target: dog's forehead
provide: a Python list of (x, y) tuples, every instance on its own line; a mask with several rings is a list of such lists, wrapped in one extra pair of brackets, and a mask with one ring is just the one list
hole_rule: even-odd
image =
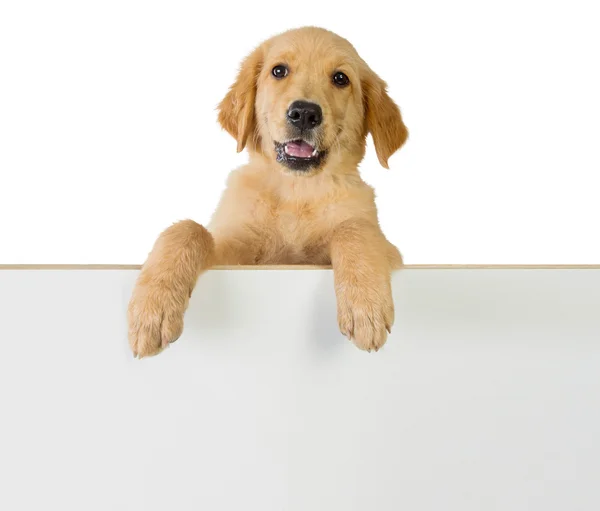
[(306, 27), (289, 31), (274, 37), (267, 42), (268, 50), (268, 56), (272, 59), (279, 59), (289, 63), (302, 60), (313, 61), (317, 60), (321, 62), (338, 60), (353, 61), (359, 57), (353, 46), (346, 40), (336, 34), (323, 29), (312, 27)]

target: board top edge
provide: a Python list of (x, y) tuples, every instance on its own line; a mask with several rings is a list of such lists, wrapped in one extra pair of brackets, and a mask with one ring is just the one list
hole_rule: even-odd
[[(600, 270), (600, 264), (407, 264), (401, 268), (406, 269), (428, 269), (437, 270), (466, 269), (508, 269), (512, 270), (523, 269), (539, 269), (562, 270), (580, 269), (587, 270)], [(130, 264), (0, 264), (0, 270), (140, 270), (142, 265)], [(317, 270), (330, 270), (332, 266), (312, 265), (223, 265), (214, 267), (210, 270)]]

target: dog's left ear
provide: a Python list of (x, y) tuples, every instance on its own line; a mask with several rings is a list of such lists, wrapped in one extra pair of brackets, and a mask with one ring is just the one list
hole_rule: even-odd
[(389, 168), (388, 159), (404, 144), (408, 137), (408, 131), (403, 121), (398, 107), (387, 93), (387, 84), (371, 70), (367, 69), (365, 77), (362, 82), (363, 96), (365, 107), (366, 130), (371, 133), (380, 164), (385, 168)]
[(257, 87), (257, 80), (261, 70), (263, 57), (263, 47), (259, 47), (246, 57), (242, 63), (236, 79), (227, 94), (218, 106), (219, 114), (218, 118), (222, 127), (237, 140), (237, 151), (241, 152), (248, 143), (249, 137), (253, 148), (257, 142), (252, 135), (256, 128), (255, 111), (255, 103)]

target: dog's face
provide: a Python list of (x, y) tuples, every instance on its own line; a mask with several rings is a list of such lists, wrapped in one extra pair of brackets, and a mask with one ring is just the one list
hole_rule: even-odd
[(224, 128), (238, 140), (238, 152), (246, 146), (277, 162), (284, 170), (305, 175), (312, 175), (326, 168), (347, 164), (357, 165), (364, 155), (366, 134), (371, 132), (380, 162), (386, 168), (388, 159), (407, 139), (407, 131), (401, 118), (399, 109), (386, 93), (385, 84), (366, 64), (347, 41), (326, 30), (311, 27), (289, 31), (266, 42), (254, 51), (243, 63), (238, 78), (221, 104), (219, 119)]

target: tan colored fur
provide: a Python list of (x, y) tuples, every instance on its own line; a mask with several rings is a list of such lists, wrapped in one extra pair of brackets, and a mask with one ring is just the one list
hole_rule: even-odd
[[(367, 65), (346, 40), (326, 30), (308, 27), (287, 32), (264, 42), (244, 60), (237, 79), (220, 105), (219, 119), (222, 125), (237, 141), (239, 152), (246, 146), (250, 156), (249, 163), (231, 173), (227, 187), (207, 229), (190, 220), (175, 224), (162, 233), (142, 269), (129, 306), (129, 338), (133, 353), (141, 357), (156, 354), (178, 338), (183, 328), (183, 316), (199, 274), (214, 264), (333, 264), (340, 330), (361, 349), (376, 350), (384, 344), (395, 318), (390, 283), (390, 272), (402, 264), (400, 253), (385, 237), (379, 227), (373, 189), (361, 180), (357, 168), (364, 155), (367, 134), (371, 132), (380, 163), (387, 168), (389, 157), (406, 141), (407, 133), (398, 108), (387, 94), (385, 84)], [(323, 110), (323, 123), (318, 142), (329, 151), (325, 164), (320, 168), (301, 174), (286, 169), (275, 160), (274, 142), (285, 138), (286, 112), (290, 103), (299, 99), (317, 102)], [(330, 79), (335, 71), (343, 71), (350, 79), (350, 87), (337, 88)], [(290, 68), (289, 77), (275, 81), (270, 70), (282, 62)]]

